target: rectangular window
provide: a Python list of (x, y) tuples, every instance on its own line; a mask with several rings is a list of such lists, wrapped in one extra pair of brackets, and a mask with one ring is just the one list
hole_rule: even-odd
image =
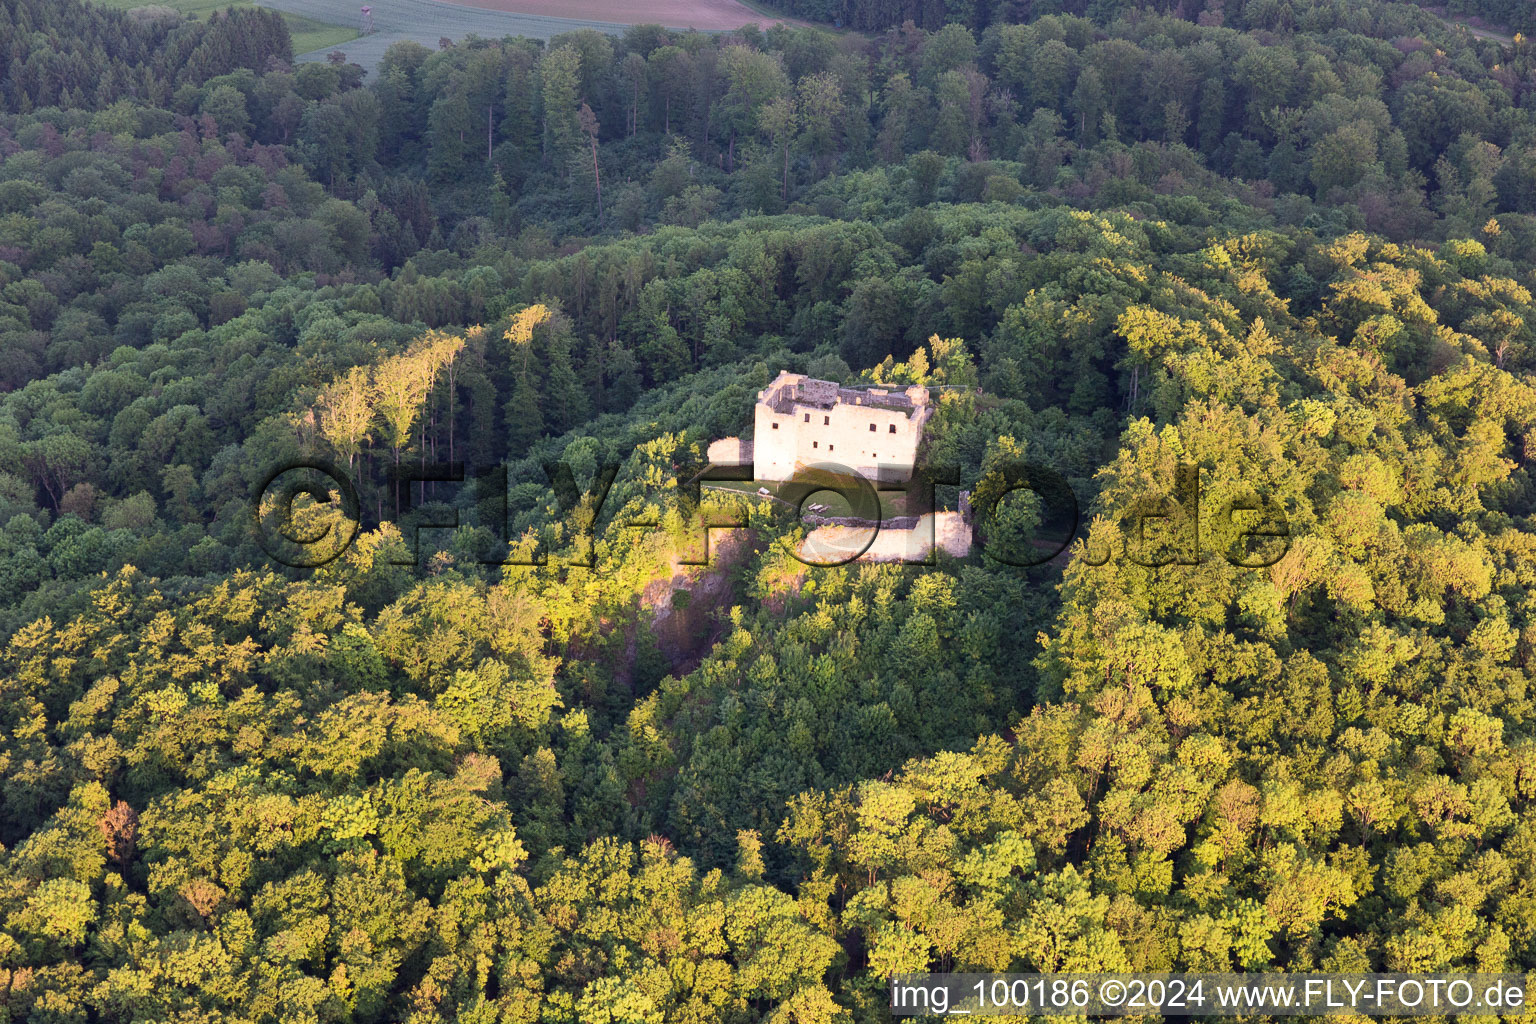
[(830, 421), (830, 416), (824, 416), (824, 425), (829, 425)]
[(804, 417), (804, 422), (810, 422), (810, 414), (805, 412)]
[(894, 423), (889, 425), (889, 433), (893, 434), (897, 433), (897, 428)]
[(813, 441), (813, 448), (819, 448), (819, 441)]
[(771, 424), (771, 428), (774, 430), (778, 430), (780, 425), (776, 422)]
[(829, 444), (829, 451), (831, 451), (835, 449), (834, 445)]
[(877, 424), (872, 423), (868, 426), (871, 432), (876, 432), (877, 428)]

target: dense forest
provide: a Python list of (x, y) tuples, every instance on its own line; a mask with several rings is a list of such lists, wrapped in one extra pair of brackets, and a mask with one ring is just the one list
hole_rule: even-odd
[[(1326, 31), (1342, 16), (1347, 21), (1362, 14), (1367, 5), (1344, 3), (1314, 3), (1309, 0), (1240, 0), (1230, 4), (1225, 0), (1047, 0), (764, 0), (769, 6), (795, 16), (864, 31), (882, 31), (912, 22), (916, 27), (936, 32), (949, 24), (962, 25), (976, 32), (1015, 25), (1059, 14), (1090, 19), (1101, 25), (1146, 12), (1170, 16), (1208, 26), (1290, 33)], [(1410, 0), (1426, 8), (1455, 17), (1473, 18), (1511, 29), (1529, 31), (1536, 23), (1532, 5), (1522, 0)]]
[[(372, 74), (345, 59), (295, 65), (282, 20), (249, 7), (199, 21), (62, 0), (0, 2), (0, 1022), (465, 1022), (854, 1024), (888, 1019), (886, 978), (904, 970), (1536, 970), (1536, 348), (1536, 49), (1467, 35), (1420, 6), (1376, 0), (794, 3), (786, 9), (860, 32), (784, 27), (711, 35), (657, 29), (395, 47)], [(988, 528), (1027, 547), (1060, 525), (1009, 476), (1022, 459), (1070, 482), (1083, 522), (1062, 558), (1021, 568), (980, 553), (931, 565), (806, 566), (788, 548), (805, 526), (749, 492), (687, 488), (712, 439), (749, 432), (756, 393), (784, 368), (851, 384), (931, 386), (937, 406), (919, 455), (995, 505)], [(356, 490), (356, 538), (316, 569), (275, 562), (252, 499), (275, 470), (329, 462)], [(1245, 565), (1231, 510), (1265, 506), (1288, 524), (1283, 555)], [(347, 536), (344, 503), (298, 503), (307, 532)], [(467, 479), (401, 483), (402, 471), (453, 461)], [(1150, 540), (1130, 528), (1153, 502), (1172, 516)], [(1167, 497), (1193, 471), (1203, 496), (1194, 514)], [(1455, 9), (1515, 26), (1497, 0)]]

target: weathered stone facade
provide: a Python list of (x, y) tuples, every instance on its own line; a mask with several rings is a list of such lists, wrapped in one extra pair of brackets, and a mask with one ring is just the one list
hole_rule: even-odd
[(783, 371), (757, 398), (752, 446), (755, 478), (761, 481), (786, 481), (801, 467), (827, 463), (851, 470), (871, 480), (905, 481), (912, 475), (923, 427), (933, 410), (926, 387), (914, 386), (902, 390), (845, 388), (835, 383)]
[(927, 563), (936, 549), (951, 557), (964, 558), (971, 552), (972, 531), (959, 512), (942, 511), (904, 520), (912, 525), (884, 523), (871, 539), (870, 528), (840, 525), (819, 526), (807, 535), (797, 549), (801, 558), (816, 565), (834, 564), (858, 553), (857, 560), (863, 562), (880, 562)]
[(719, 466), (739, 466), (753, 464), (753, 443), (737, 437), (728, 437), (719, 439), (710, 443), (707, 450), (707, 458), (710, 463)]

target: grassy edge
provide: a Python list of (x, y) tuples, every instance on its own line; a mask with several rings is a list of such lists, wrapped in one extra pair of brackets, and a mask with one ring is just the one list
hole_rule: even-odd
[[(282, 17), (290, 35), (295, 56), (336, 48), (359, 38), (360, 34), (355, 27), (329, 22), (281, 11), (275, 11)], [(217, 0), (211, 3), (200, 0), (159, 0), (159, 5), (169, 7), (185, 17), (204, 18), (216, 11), (231, 7), (248, 7), (263, 6), (248, 0)], [(92, 0), (99, 5), (108, 9), (129, 10), (139, 7), (155, 5), (155, 0)]]

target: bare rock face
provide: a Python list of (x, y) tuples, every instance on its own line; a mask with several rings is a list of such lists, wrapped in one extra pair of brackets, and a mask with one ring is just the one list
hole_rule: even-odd
[(674, 562), (671, 575), (656, 580), (646, 587), (640, 598), (640, 607), (650, 615), (644, 626), (654, 635), (658, 647), (674, 674), (684, 674), (694, 668), (729, 628), (729, 611), (736, 598), (732, 583), (734, 570), (755, 551), (756, 538), (750, 530), (716, 530), (711, 541), (710, 560), (706, 566), (685, 566)]

